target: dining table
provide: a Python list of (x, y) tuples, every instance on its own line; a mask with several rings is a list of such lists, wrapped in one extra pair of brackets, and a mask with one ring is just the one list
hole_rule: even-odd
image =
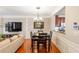
[[(39, 52), (40, 42), (43, 43), (44, 43), (46, 51), (46, 52), (50, 52), (51, 39), (51, 38), (49, 34), (41, 35), (33, 34), (31, 37), (32, 40), (31, 41), (32, 52), (34, 52), (34, 43), (37, 42), (36, 46), (37, 44), (37, 52)], [(43, 32), (43, 34), (44, 34), (44, 33)]]

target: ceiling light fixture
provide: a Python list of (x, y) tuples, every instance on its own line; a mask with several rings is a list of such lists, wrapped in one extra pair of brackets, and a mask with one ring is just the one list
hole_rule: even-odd
[(37, 17), (34, 18), (35, 21), (42, 21), (43, 20), (42, 17), (39, 16), (39, 11), (40, 7), (36, 7), (37, 11)]

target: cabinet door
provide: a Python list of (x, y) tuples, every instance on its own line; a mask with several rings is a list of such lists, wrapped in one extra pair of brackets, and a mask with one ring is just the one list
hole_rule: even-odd
[(58, 37), (57, 40), (57, 46), (60, 50), (61, 52), (65, 53), (69, 52), (69, 47), (66, 41), (65, 42), (66, 38), (62, 37)]
[(59, 17), (57, 14), (55, 17), (55, 26), (57, 27), (61, 27), (61, 24), (64, 23), (65, 23), (65, 17)]

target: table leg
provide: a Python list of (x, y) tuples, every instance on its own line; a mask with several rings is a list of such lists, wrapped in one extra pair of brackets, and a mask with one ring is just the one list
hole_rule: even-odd
[(48, 52), (50, 52), (50, 45), (51, 43), (49, 38), (48, 43)]
[(37, 51), (39, 54), (39, 42), (37, 42)]

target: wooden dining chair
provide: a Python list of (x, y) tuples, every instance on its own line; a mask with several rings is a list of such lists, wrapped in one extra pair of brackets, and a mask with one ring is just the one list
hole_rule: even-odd
[(35, 36), (34, 35), (31, 31), (30, 33), (31, 39), (31, 46), (32, 52), (35, 52), (35, 49), (37, 49), (37, 42), (38, 38)]
[(51, 48), (52, 50), (52, 31), (50, 31), (50, 42), (49, 53)]
[(43, 52), (47, 52), (46, 43), (46, 37), (44, 36), (40, 36), (38, 42), (37, 46), (38, 44), (38, 52), (40, 52), (40, 50), (43, 50)]

